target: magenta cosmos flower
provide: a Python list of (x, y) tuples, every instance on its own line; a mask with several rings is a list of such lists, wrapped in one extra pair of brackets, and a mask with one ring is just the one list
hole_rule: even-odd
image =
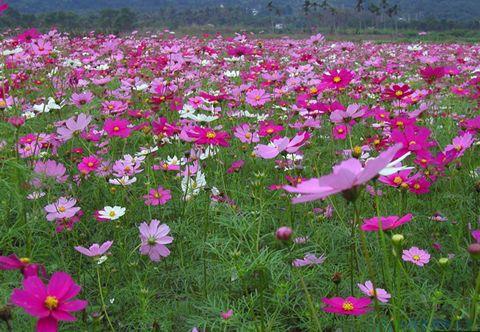
[(156, 189), (150, 189), (148, 195), (144, 195), (143, 197), (145, 200), (145, 204), (153, 206), (162, 205), (166, 204), (171, 198), (171, 191), (160, 186)]
[(76, 199), (68, 199), (64, 197), (60, 197), (57, 202), (47, 205), (44, 209), (47, 213), (46, 217), (48, 221), (52, 221), (58, 219), (70, 218), (74, 216), (80, 209), (79, 207), (75, 207)]
[(101, 256), (107, 252), (110, 248), (113, 243), (113, 241), (107, 241), (100, 245), (96, 243), (92, 244), (88, 249), (84, 247), (80, 246), (75, 246), (74, 249), (82, 254), (87, 256), (90, 257), (97, 257)]
[(89, 174), (89, 173), (97, 170), (101, 165), (101, 160), (97, 157), (93, 155), (90, 156), (84, 157), (83, 157), (81, 162), (77, 166), (79, 171), (83, 174)]
[(107, 132), (108, 136), (112, 137), (115, 136), (123, 138), (127, 138), (130, 134), (131, 133), (131, 129), (129, 127), (130, 123), (128, 120), (124, 119), (107, 119), (104, 124), (103, 129)]
[(368, 280), (363, 284), (357, 284), (357, 285), (362, 292), (366, 295), (370, 297), (374, 297), (376, 292), (376, 296), (379, 302), (387, 303), (391, 297), (391, 296), (386, 290), (379, 288), (374, 289), (373, 283), (369, 280)]
[(403, 261), (410, 262), (414, 264), (419, 266), (423, 266), (428, 263), (430, 259), (430, 255), (427, 251), (420, 249), (417, 247), (413, 247), (407, 250), (403, 250), (403, 254), (402, 257)]
[[(381, 217), (381, 223), (383, 231), (394, 229), (412, 220), (412, 214), (408, 214), (402, 217), (396, 216), (391, 216)], [(362, 231), (377, 232), (380, 228), (380, 223), (377, 216), (369, 219), (365, 219), (361, 227)]]
[(356, 316), (361, 315), (367, 313), (373, 309), (368, 306), (372, 303), (370, 298), (361, 298), (349, 297), (345, 298), (337, 297), (332, 298), (323, 298), (322, 302), (328, 306), (323, 308), (323, 311), (340, 315), (352, 315)]
[(299, 203), (322, 199), (334, 194), (347, 191), (356, 187), (364, 184), (372, 179), (379, 174), (379, 172), (387, 166), (395, 155), (401, 149), (401, 145), (395, 145), (379, 155), (378, 157), (367, 162), (364, 168), (358, 159), (352, 158), (342, 162), (338, 165), (333, 167), (333, 173), (319, 178), (315, 178), (301, 182), (296, 187), (287, 185), (283, 187), (288, 192), (301, 194), (300, 196), (292, 199), (292, 203)]
[(37, 264), (31, 263), (30, 259), (25, 257), (19, 258), (14, 254), (7, 256), (0, 256), (0, 270), (18, 270), (22, 273), (24, 277), (37, 276), (39, 268), (43, 275), (47, 275), (43, 266)]
[(160, 221), (153, 219), (149, 225), (144, 221), (139, 227), (141, 243), (140, 251), (142, 255), (149, 255), (150, 259), (157, 262), (163, 257), (167, 257), (170, 253), (170, 251), (165, 245), (173, 242), (173, 237), (167, 236), (171, 229), (165, 224), (160, 225)]
[(225, 147), (229, 146), (228, 140), (230, 135), (226, 132), (220, 131), (216, 131), (210, 128), (203, 128), (198, 126), (193, 128), (187, 132), (188, 137), (193, 140), (196, 144), (205, 145), (217, 145)]
[(67, 273), (63, 272), (55, 272), (52, 276), (47, 286), (45, 286), (41, 279), (35, 276), (24, 279), (23, 284), (23, 289), (14, 289), (11, 298), (11, 302), (15, 305), (21, 307), (30, 315), (38, 318), (37, 327), (37, 332), (54, 332), (58, 330), (58, 321), (74, 321), (77, 319), (69, 313), (83, 310), (87, 305), (87, 301), (83, 300), (71, 300), (80, 292), (81, 287), (75, 283)]

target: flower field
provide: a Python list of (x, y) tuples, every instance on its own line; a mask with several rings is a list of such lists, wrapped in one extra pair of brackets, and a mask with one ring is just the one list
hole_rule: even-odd
[(44, 34), (32, 29), (1, 38), (0, 119), (0, 331), (333, 331), (383, 331), (474, 330), (479, 329), (480, 257), (480, 159), (476, 142), (480, 124), (480, 45), (472, 44), (333, 42), (318, 34), (305, 39), (257, 39), (254, 35), (178, 37), (167, 31), (153, 35), (132, 34), (121, 37), (93, 34), (77, 38), (54, 30)]

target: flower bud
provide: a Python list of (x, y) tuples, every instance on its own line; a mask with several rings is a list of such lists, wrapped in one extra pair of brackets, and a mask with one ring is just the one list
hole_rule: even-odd
[(404, 236), (401, 234), (395, 234), (393, 235), (392, 236), (392, 240), (394, 243), (395, 244), (401, 244), (404, 240)]
[(288, 241), (290, 238), (293, 232), (291, 228), (286, 226), (281, 226), (283, 227), (278, 228), (276, 232), (276, 235), (277, 239), (284, 241)]
[(444, 257), (443, 257), (439, 259), (438, 262), (440, 266), (446, 266), (450, 262), (448, 258)]
[(480, 243), (474, 243), (469, 245), (467, 250), (470, 254), (472, 257), (472, 258), (476, 259), (480, 258)]

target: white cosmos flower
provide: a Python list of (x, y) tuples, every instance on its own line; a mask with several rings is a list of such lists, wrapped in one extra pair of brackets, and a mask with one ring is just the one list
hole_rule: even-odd
[(200, 171), (198, 171), (195, 177), (190, 177), (186, 176), (182, 179), (181, 186), (182, 190), (185, 195), (185, 199), (188, 200), (193, 196), (198, 195), (201, 189), (205, 187), (206, 187), (207, 183), (206, 182), (205, 175)]
[(47, 113), (51, 111), (49, 110), (58, 110), (62, 108), (62, 106), (57, 104), (53, 98), (51, 97), (49, 97), (47, 104), (44, 103), (36, 105), (33, 106), (33, 110), (39, 113)]
[(126, 175), (120, 178), (109, 179), (109, 183), (114, 185), (118, 185), (127, 186), (132, 184), (136, 182), (138, 178), (134, 177), (130, 178), (128, 177), (130, 176)]
[(116, 220), (123, 216), (125, 214), (126, 208), (125, 208), (118, 206), (110, 207), (112, 206), (105, 206), (104, 209), (99, 211), (99, 216), (104, 219), (112, 220)]

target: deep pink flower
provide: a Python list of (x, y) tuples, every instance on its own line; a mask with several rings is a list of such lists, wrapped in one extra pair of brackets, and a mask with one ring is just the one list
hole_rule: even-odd
[(118, 119), (107, 119), (104, 124), (103, 128), (107, 133), (110, 137), (116, 136), (117, 137), (126, 138), (130, 135), (131, 131), (129, 127), (130, 123), (129, 121), (125, 119), (121, 119), (117, 118)]
[(346, 87), (352, 80), (354, 76), (352, 72), (348, 70), (344, 69), (334, 69), (336, 70), (331, 70), (324, 74), (323, 77), (323, 82), (326, 86), (326, 87), (334, 89), (342, 89)]
[(161, 257), (167, 257), (170, 253), (170, 251), (165, 245), (173, 242), (173, 237), (166, 235), (170, 232), (170, 228), (165, 224), (160, 225), (160, 221), (153, 219), (150, 224), (143, 222), (139, 227), (141, 243), (140, 251), (142, 255), (149, 255), (150, 259), (156, 262), (160, 261)]
[(37, 322), (37, 332), (53, 332), (58, 331), (58, 321), (74, 321), (77, 319), (69, 313), (83, 310), (87, 305), (87, 301), (83, 300), (71, 300), (80, 292), (81, 287), (75, 283), (67, 273), (63, 272), (57, 272), (52, 275), (47, 287), (38, 276), (33, 276), (23, 279), (23, 289), (14, 289), (10, 301), (15, 305), (21, 307), (30, 315), (39, 318)]
[(295, 187), (291, 186), (284, 186), (285, 190), (292, 193), (297, 193), (302, 196), (291, 199), (293, 203), (299, 203), (322, 199), (331, 195), (349, 190), (364, 184), (374, 178), (383, 169), (389, 164), (401, 147), (400, 144), (390, 148), (386, 151), (382, 153), (376, 158), (368, 161), (364, 167), (359, 160), (354, 158), (346, 160), (333, 168), (333, 173), (319, 178), (314, 178), (309, 180), (303, 181)]
[(0, 14), (7, 10), (9, 7), (8, 3), (6, 3), (2, 0), (0, 2)]
[(349, 126), (343, 124), (339, 124), (332, 127), (332, 134), (333, 138), (338, 140), (342, 140), (346, 139), (347, 136), (350, 131)]
[(110, 248), (113, 243), (113, 241), (107, 241), (100, 245), (96, 243), (92, 244), (88, 249), (84, 247), (80, 246), (75, 246), (74, 249), (84, 255), (91, 257), (97, 257), (101, 256), (107, 252)]
[(266, 136), (275, 134), (284, 130), (284, 127), (281, 125), (275, 124), (275, 122), (271, 121), (265, 121), (260, 123), (260, 125), (258, 134), (261, 138)]
[(226, 312), (221, 312), (221, 315), (222, 319), (227, 320), (233, 316), (233, 311), (234, 310), (230, 309)]
[(229, 174), (236, 172), (237, 172), (242, 168), (245, 163), (244, 160), (237, 160), (236, 162), (235, 160), (227, 170), (226, 172)]
[(417, 247), (413, 247), (407, 250), (403, 250), (402, 260), (408, 262), (410, 262), (421, 267), (428, 263), (430, 259), (430, 255), (427, 251), (420, 249)]
[(198, 126), (190, 129), (187, 133), (188, 137), (192, 139), (196, 144), (205, 145), (217, 145), (225, 147), (229, 146), (228, 140), (230, 135), (226, 132), (220, 131), (216, 131), (210, 128), (203, 128)]
[(290, 227), (286, 226), (281, 226), (283, 227), (278, 228), (275, 234), (277, 239), (284, 241), (288, 241), (290, 238), (293, 232), (293, 231)]
[(158, 188), (154, 189), (150, 189), (148, 195), (144, 195), (143, 197), (145, 200), (145, 204), (153, 206), (162, 205), (166, 204), (171, 198), (171, 191), (160, 186)]
[(93, 155), (87, 157), (83, 157), (81, 162), (77, 166), (79, 171), (83, 174), (88, 174), (91, 172), (95, 171), (100, 167), (101, 161), (98, 157), (97, 157)]
[(352, 315), (356, 316), (360, 315), (365, 314), (372, 310), (372, 308), (368, 306), (372, 303), (370, 298), (356, 298), (351, 296), (346, 298), (337, 297), (331, 298), (323, 298), (322, 302), (328, 306), (323, 308), (323, 311), (340, 315)]
[[(381, 217), (381, 223), (383, 231), (390, 230), (394, 229), (412, 220), (412, 215), (410, 213), (402, 217), (397, 216), (393, 216)], [(380, 228), (380, 222), (378, 221), (379, 217), (374, 217), (369, 219), (365, 219), (361, 227), (362, 231), (378, 231)]]
[(43, 266), (37, 264), (31, 263), (30, 259), (25, 257), (19, 258), (14, 254), (7, 256), (0, 256), (0, 270), (17, 270), (21, 271), (24, 277), (37, 276), (40, 268), (40, 270), (45, 277), (46, 272)]

